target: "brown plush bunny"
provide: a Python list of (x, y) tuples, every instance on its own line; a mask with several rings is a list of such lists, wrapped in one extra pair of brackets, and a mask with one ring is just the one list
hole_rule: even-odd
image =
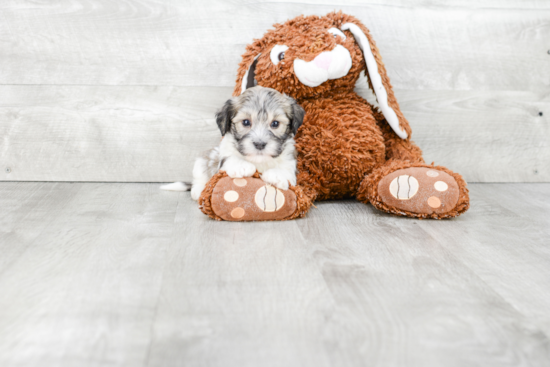
[[(239, 68), (235, 96), (256, 84), (275, 89), (296, 99), (306, 112), (304, 121), (296, 136), (296, 146), (298, 153), (298, 168), (297, 185), (283, 192), (262, 182), (257, 174), (251, 178), (232, 180), (222, 171), (212, 178), (199, 199), (200, 206), (204, 213), (217, 220), (285, 220), (305, 216), (313, 201), (354, 197), (383, 211), (408, 217), (441, 219), (458, 216), (469, 208), (469, 198), (466, 183), (461, 176), (443, 167), (424, 164), (421, 151), (411, 140), (411, 129), (396, 100), (378, 49), (367, 28), (354, 17), (338, 12), (323, 16), (300, 16), (281, 24), (277, 24), (261, 38), (248, 45)], [(379, 108), (374, 107), (353, 91), (362, 70), (366, 70), (369, 85), (377, 97)], [(227, 191), (237, 191), (238, 201), (225, 201)]]

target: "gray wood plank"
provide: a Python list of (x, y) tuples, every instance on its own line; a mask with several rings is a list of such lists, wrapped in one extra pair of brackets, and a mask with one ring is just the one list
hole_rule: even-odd
[(40, 4), (30, 0), (11, 0), (1, 3), (0, 43), (0, 84), (172, 85), (185, 86), (233, 86), (238, 63), (246, 45), (263, 34), (273, 24), (303, 14), (323, 15), (338, 8), (355, 15), (370, 28), (381, 51), (394, 86), (401, 89), (462, 90), (546, 90), (550, 85), (550, 74), (548, 48), (550, 10), (546, 1), (497, 1), (493, 0), (438, 2), (424, 0), (383, 2), (379, 0), (355, 1), (231, 1), (215, 0), (200, 2), (186, 0), (174, 1), (134, 0), (84, 2), (75, 0)]
[(332, 298), (297, 227), (297, 222), (223, 223), (213, 221), (201, 214), (199, 216), (191, 205), (178, 206), (177, 228), (172, 241), (171, 262), (167, 265), (156, 318), (153, 328), (155, 338), (152, 342), (147, 366), (179, 366), (185, 361), (186, 366), (328, 366), (330, 351), (324, 349), (322, 341), (317, 334), (332, 303)]
[(0, 213), (1, 234), (30, 232), (39, 235), (1, 237), (0, 251), (3, 255), (22, 245), (26, 249), (9, 263), (0, 261), (0, 356), (1, 366), (88, 365), (134, 366), (346, 366), (547, 366), (550, 362), (550, 298), (547, 291), (550, 280), (549, 224), (550, 206), (550, 184), (471, 184), (472, 209), (462, 217), (446, 221), (419, 221), (387, 215), (355, 201), (320, 202), (305, 219), (287, 222), (245, 223), (216, 222), (201, 214), (187, 193), (163, 192), (157, 184), (39, 183), (4, 182), (0, 184), (0, 206), (10, 211)]
[[(66, 201), (62, 189), (48, 193), (58, 205), (52, 205), (50, 211), (41, 215), (43, 220), (53, 219), (37, 238), (26, 242), (19, 237), (11, 237), (0, 244), (1, 252), (10, 252), (13, 247), (26, 246), (26, 250), (13, 264), (5, 264), (0, 272), (0, 366), (61, 365), (117, 365), (134, 366), (143, 365), (151, 336), (149, 326), (155, 314), (158, 291), (162, 280), (167, 245), (171, 235), (178, 196), (159, 195), (158, 185), (109, 184), (76, 184), (80, 190), (72, 200)], [(16, 223), (19, 231), (30, 230), (36, 223), (27, 216)], [(64, 187), (68, 190), (71, 184), (46, 184)], [(19, 191), (19, 197), (23, 200), (25, 192)], [(6, 183), (11, 186), (22, 184)]]
[(471, 191), (472, 207), (469, 221), (459, 220), (452, 223), (444, 222), (440, 224), (424, 221), (418, 223), (422, 228), (444, 246), (446, 250), (461, 258), (484, 282), (493, 289), (514, 308), (531, 319), (538, 320), (527, 329), (534, 334), (539, 330), (550, 336), (550, 296), (550, 266), (539, 259), (550, 259), (550, 202), (543, 197), (549, 193), (547, 185), (530, 185), (528, 189), (518, 183), (502, 185), (475, 185)]
[[(452, 252), (446, 247), (450, 236), (457, 247), (471, 237), (462, 235), (473, 221), (478, 220), (481, 227), (484, 223), (476, 216), (466, 215), (455, 221), (420, 221), (398, 218), (377, 212), (371, 207), (350, 201), (347, 207), (336, 201), (327, 204), (322, 203), (307, 221), (299, 222), (305, 237), (313, 239), (310, 243), (334, 298), (342, 300), (325, 333), (334, 335), (341, 350), (335, 356), (333, 365), (338, 365), (338, 361), (349, 361), (347, 365), (358, 365), (364, 360), (366, 365), (395, 366), (424, 366), (429, 365), (448, 366), (528, 364), (544, 365), (550, 356), (550, 339), (536, 317), (527, 317), (515, 308), (500, 294), (486, 284), (478, 274), (470, 268), (470, 262), (458, 251)], [(424, 225), (438, 227), (446, 225), (437, 238), (416, 231)], [(511, 243), (518, 238), (513, 236), (517, 227), (511, 224), (504, 232)], [(498, 252), (498, 243), (484, 237), (485, 244)], [(489, 187), (496, 191), (493, 185), (471, 185), (474, 193), (478, 187)], [(550, 257), (545, 255), (536, 262), (542, 266)], [(518, 296), (523, 288), (510, 286)], [(548, 298), (537, 292), (539, 300)], [(458, 228), (457, 222), (464, 224)]]
[(1, 208), (0, 215), (0, 243), (4, 244), (1, 248), (0, 265), (0, 272), (4, 271), (14, 264), (31, 245), (74, 198), (81, 188), (81, 185), (62, 184), (56, 183), (22, 182), (5, 185), (0, 185)]
[(4, 137), (0, 142), (1, 180), (84, 181), (167, 181), (190, 178), (193, 161), (202, 151), (217, 144), (221, 137), (214, 120), (215, 111), (232, 95), (229, 88), (122, 87), (27, 86), (5, 86), (1, 89), (0, 135)]
[[(231, 88), (119, 86), (0, 86), (0, 167), (0, 180), (166, 182), (190, 179), (194, 158), (202, 151), (216, 145), (221, 137), (214, 120), (215, 112), (231, 94)], [(550, 123), (550, 96), (546, 93), (499, 91), (425, 91), (396, 90), (397, 96), (413, 129), (413, 139), (424, 150), (426, 161), (444, 165), (462, 174), (469, 182), (548, 182), (550, 178)], [(367, 90), (365, 81), (361, 80), (356, 90), (372, 102), (372, 94)]]

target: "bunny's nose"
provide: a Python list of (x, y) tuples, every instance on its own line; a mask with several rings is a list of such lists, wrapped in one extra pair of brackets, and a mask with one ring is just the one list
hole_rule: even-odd
[(257, 148), (255, 149), (262, 150), (263, 150), (267, 144), (268, 143), (262, 142), (254, 142), (253, 145)]
[(332, 56), (330, 52), (323, 52), (317, 56), (313, 61), (316, 66), (322, 69), (327, 70), (328, 70), (332, 61)]

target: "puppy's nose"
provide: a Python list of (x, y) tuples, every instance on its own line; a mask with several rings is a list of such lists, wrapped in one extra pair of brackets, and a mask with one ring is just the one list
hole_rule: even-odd
[(257, 148), (255, 149), (262, 150), (263, 150), (267, 144), (268, 143), (262, 142), (254, 142), (253, 145)]

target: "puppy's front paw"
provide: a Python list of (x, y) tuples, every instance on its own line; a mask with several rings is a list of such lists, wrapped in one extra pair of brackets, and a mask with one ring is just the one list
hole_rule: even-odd
[(295, 175), (291, 175), (290, 173), (285, 170), (281, 169), (270, 169), (261, 174), (261, 179), (265, 182), (283, 190), (288, 190), (289, 186), (289, 182), (294, 185), (296, 184), (296, 180)]
[(204, 190), (205, 186), (204, 184), (196, 184), (194, 183), (191, 189), (191, 196), (193, 200), (198, 200), (201, 195), (203, 190)]
[(225, 170), (229, 177), (233, 178), (237, 178), (250, 177), (256, 172), (256, 168), (254, 164), (243, 160), (238, 161), (229, 161), (224, 164), (222, 170)]

